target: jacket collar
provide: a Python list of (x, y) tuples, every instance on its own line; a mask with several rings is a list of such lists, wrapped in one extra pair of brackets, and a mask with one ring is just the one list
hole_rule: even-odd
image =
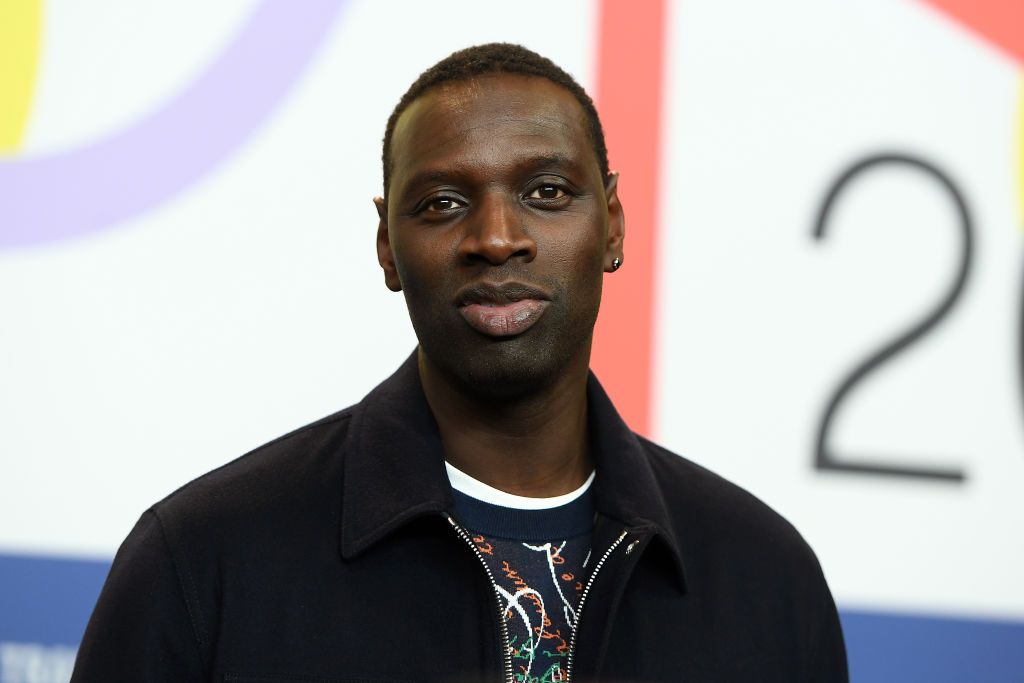
[[(391, 377), (384, 381), (355, 406), (344, 447), (344, 473), (341, 524), (341, 555), (349, 560), (412, 519), (425, 515), (442, 513), (452, 508), (452, 493), (445, 469), (439, 432), (420, 383), (415, 351)], [(591, 447), (597, 473), (593, 486), (596, 511), (633, 529), (653, 532), (669, 549), (681, 581), (685, 587), (684, 567), (666, 502), (639, 437), (627, 427), (592, 372), (587, 385)]]

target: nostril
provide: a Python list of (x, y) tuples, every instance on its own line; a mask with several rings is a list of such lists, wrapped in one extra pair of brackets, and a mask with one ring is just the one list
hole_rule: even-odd
[(535, 255), (535, 249), (531, 248), (524, 247), (521, 248), (513, 254), (513, 258), (522, 258), (528, 261), (532, 260)]
[(460, 247), (460, 253), (464, 260), (471, 262), (486, 261), (495, 265), (500, 265), (511, 259), (524, 259), (528, 261), (534, 257), (536, 249), (534, 242), (521, 230), (493, 229), (476, 233), (470, 233), (465, 236)]

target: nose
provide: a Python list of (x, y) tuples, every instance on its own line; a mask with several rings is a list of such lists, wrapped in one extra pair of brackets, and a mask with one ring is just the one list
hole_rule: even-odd
[(459, 246), (459, 256), (461, 261), (466, 263), (485, 262), (495, 266), (504, 264), (511, 259), (520, 258), (525, 262), (532, 261), (536, 255), (536, 243), (526, 230), (523, 221), (522, 209), (514, 197), (510, 197), (504, 192), (494, 191), (486, 193), (480, 199), (466, 224), (466, 232)]

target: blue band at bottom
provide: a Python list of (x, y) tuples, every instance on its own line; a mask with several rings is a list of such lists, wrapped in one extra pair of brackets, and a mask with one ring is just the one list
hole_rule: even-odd
[[(1024, 683), (1024, 622), (916, 616), (904, 614), (847, 609), (840, 612), (849, 655), (851, 679), (854, 683)], [(0, 655), (28, 661), (27, 651), (37, 658), (54, 658), (54, 667), (67, 666), (67, 659), (79, 641), (110, 566), (110, 562), (32, 557), (0, 554)]]

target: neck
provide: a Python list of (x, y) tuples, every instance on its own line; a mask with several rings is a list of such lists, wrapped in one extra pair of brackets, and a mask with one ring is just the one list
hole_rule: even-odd
[(552, 383), (525, 396), (498, 400), (472, 395), (433, 365), (420, 348), (418, 359), (421, 382), (428, 402), (439, 428), (446, 460), (463, 472), (488, 485), (511, 494), (532, 497), (553, 497), (573, 491), (583, 484), (593, 470), (588, 444), (586, 386), (588, 371), (588, 353), (566, 370)]

